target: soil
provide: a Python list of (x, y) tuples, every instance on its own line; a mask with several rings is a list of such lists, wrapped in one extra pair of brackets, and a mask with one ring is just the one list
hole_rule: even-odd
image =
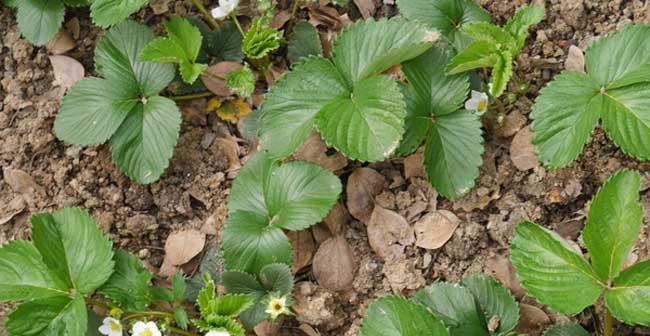
[[(518, 284), (508, 260), (507, 248), (515, 225), (526, 218), (555, 230), (580, 246), (580, 234), (589, 201), (599, 186), (617, 170), (624, 167), (639, 170), (647, 175), (642, 198), (646, 211), (646, 224), (650, 215), (650, 163), (638, 162), (626, 156), (598, 128), (578, 160), (566, 169), (550, 170), (531, 163), (528, 167), (513, 163), (510, 150), (515, 135), (529, 123), (527, 117), (539, 89), (562, 70), (570, 45), (584, 49), (595, 38), (631, 22), (650, 22), (650, 8), (645, 0), (546, 0), (547, 19), (531, 30), (531, 37), (517, 61), (515, 78), (531, 83), (529, 90), (500, 114), (501, 123), (486, 117), (486, 152), (480, 178), (470, 195), (457, 201), (444, 200), (421, 178), (406, 172), (404, 159), (398, 158), (368, 166), (385, 177), (387, 183), (376, 198), (376, 204), (402, 215), (411, 226), (427, 213), (436, 209), (450, 211), (460, 219), (460, 224), (446, 244), (437, 250), (427, 250), (411, 244), (404, 247), (403, 258), (383, 262), (369, 245), (365, 224), (351, 218), (342, 232), (352, 250), (356, 272), (351, 287), (337, 293), (318, 285), (309, 262), (317, 244), (323, 241), (314, 229), (315, 244), (309, 235), (293, 245), (302, 249), (306, 243), (304, 267), (297, 272), (296, 299), (296, 318), (285, 322), (280, 335), (310, 335), (310, 327), (321, 335), (357, 335), (365, 307), (378, 297), (390, 294), (409, 295), (426, 284), (437, 280), (456, 281), (473, 272), (488, 272), (505, 284), (522, 301), (522, 328), (533, 335), (540, 334), (535, 325), (567, 320), (526, 297)], [(13, 10), (2, 6), (0, 13), (0, 168), (0, 245), (9, 240), (29, 237), (29, 214), (68, 206), (80, 206), (90, 210), (118, 247), (125, 248), (139, 256), (155, 273), (163, 262), (165, 241), (170, 232), (181, 229), (197, 229), (207, 234), (211, 243), (219, 240), (218, 230), (225, 218), (227, 196), (240, 159), (243, 163), (254, 145), (240, 140), (238, 129), (205, 111), (205, 99), (182, 104), (184, 119), (178, 146), (168, 170), (160, 181), (148, 186), (137, 185), (121, 174), (112, 162), (108, 145), (82, 149), (56, 140), (52, 127), (64, 91), (55, 83), (46, 48), (33, 47), (19, 35)], [(79, 29), (74, 48), (66, 54), (80, 61), (91, 76), (93, 49), (101, 31), (90, 23), (86, 9), (69, 10), (65, 22), (78, 21)], [(189, 1), (157, 0), (133, 17), (160, 30), (160, 22), (173, 16), (193, 14)], [(504, 22), (520, 6), (530, 1), (518, 0), (504, 1), (478, 0), (498, 22)], [(646, 225), (632, 256), (633, 261), (650, 258), (650, 225)], [(397, 11), (391, 0), (375, 0), (375, 17), (394, 16)], [(650, 329), (618, 325), (615, 335), (650, 335)], [(339, 9), (338, 13), (356, 21), (361, 15), (359, 10), (351, 0), (349, 5)], [(593, 311), (588, 310), (574, 318), (593, 331)], [(340, 174), (345, 186), (350, 173), (363, 165), (351, 162)], [(279, 8), (289, 8), (287, 1), (280, 1)], [(307, 9), (302, 9), (298, 15), (308, 18)]]

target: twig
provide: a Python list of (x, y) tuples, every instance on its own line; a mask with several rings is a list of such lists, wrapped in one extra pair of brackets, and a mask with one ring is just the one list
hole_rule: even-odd
[(212, 28), (213, 29), (217, 29), (221, 26), (219, 24), (210, 13), (209, 13), (201, 2), (201, 0), (191, 0), (193, 4), (202, 14), (205, 18), (208, 23)]
[(177, 101), (191, 100), (200, 98), (209, 97), (215, 95), (211, 92), (202, 92), (200, 93), (193, 94), (174, 96), (168, 96), (166, 97), (172, 100)]

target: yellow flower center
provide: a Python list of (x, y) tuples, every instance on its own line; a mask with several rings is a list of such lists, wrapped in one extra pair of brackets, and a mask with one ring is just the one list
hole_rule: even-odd
[(151, 330), (149, 329), (145, 329), (141, 334), (140, 332), (140, 336), (153, 336), (153, 334)]
[(114, 321), (111, 321), (110, 323), (110, 327), (112, 331), (122, 331), (121, 325), (118, 323)]
[(477, 105), (477, 111), (480, 112), (485, 111), (487, 108), (487, 104), (488, 104), (487, 100), (479, 100), (478, 104)]

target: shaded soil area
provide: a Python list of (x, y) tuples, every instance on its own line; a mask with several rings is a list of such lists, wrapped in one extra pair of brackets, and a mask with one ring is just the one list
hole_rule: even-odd
[[(650, 22), (650, 7), (641, 0), (546, 0), (547, 20), (532, 29), (528, 44), (517, 60), (515, 81), (531, 83), (528, 92), (484, 120), (486, 152), (477, 187), (465, 198), (452, 202), (437, 196), (418, 168), (418, 155), (367, 165), (351, 162), (336, 171), (350, 190), (342, 196), (339, 217), (329, 220), (339, 226), (335, 231), (329, 223), (292, 235), (296, 276), (296, 318), (285, 322), (280, 335), (310, 335), (312, 329), (323, 335), (357, 335), (364, 310), (375, 298), (390, 294), (409, 295), (426, 284), (439, 280), (455, 281), (475, 272), (488, 272), (505, 284), (522, 303), (522, 322), (519, 329), (535, 336), (544, 325), (569, 319), (552, 312), (524, 295), (509, 263), (507, 250), (515, 225), (526, 218), (552, 228), (581, 247), (580, 233), (590, 201), (598, 187), (619, 168), (637, 169), (646, 175), (642, 199), (646, 210), (646, 225), (650, 214), (650, 165), (626, 157), (605, 135), (601, 129), (597, 129), (579, 159), (566, 169), (548, 170), (532, 161), (527, 118), (538, 91), (563, 69), (570, 45), (583, 49), (596, 38), (632, 22)], [(231, 182), (255, 146), (241, 139), (236, 127), (205, 111), (205, 99), (181, 104), (184, 118), (178, 145), (167, 172), (159, 182), (147, 186), (137, 185), (121, 174), (111, 160), (108, 145), (86, 148), (66, 145), (56, 139), (51, 128), (64, 92), (55, 81), (46, 49), (33, 47), (19, 35), (13, 10), (3, 7), (0, 13), (0, 242), (29, 237), (29, 217), (32, 213), (79, 205), (90, 210), (118, 247), (125, 248), (137, 254), (154, 273), (158, 273), (165, 254), (165, 241), (170, 232), (193, 228), (205, 234), (211, 243), (219, 241), (219, 230), (225, 219), (227, 198)], [(332, 260), (333, 272), (352, 269), (353, 278), (346, 289), (335, 291), (316, 274), (310, 265), (321, 244), (329, 240), (334, 230), (351, 251), (335, 256), (346, 261)], [(68, 11), (66, 27), (74, 31), (75, 48), (66, 54), (83, 63), (87, 75), (92, 74), (94, 46), (102, 31), (92, 25), (85, 10)], [(351, 208), (351, 180), (361, 167), (368, 167), (363, 176), (373, 182), (365, 215), (372, 216), (380, 207), (404, 219), (370, 228), (371, 217), (359, 218), (359, 212)], [(457, 224), (442, 247), (434, 249), (419, 248), (418, 222), (434, 213), (442, 213)], [(161, 31), (160, 22), (173, 16), (194, 13), (188, 1), (160, 0), (134, 16)], [(528, 0), (500, 1), (478, 0), (498, 22), (503, 22)], [(650, 228), (647, 224), (629, 262), (650, 258)], [(397, 11), (391, 0), (374, 1), (374, 17), (393, 16)], [(343, 23), (361, 17), (358, 6), (352, 3), (337, 10)], [(650, 329), (620, 325), (615, 335), (650, 335)], [(574, 318), (593, 331), (594, 311), (588, 311)], [(300, 17), (315, 20), (311, 10), (301, 8)], [(320, 27), (323, 36), (337, 32), (325, 24)], [(152, 7), (164, 4), (166, 10), (156, 15)], [(286, 70), (286, 62), (278, 56), (277, 67)], [(394, 241), (378, 240), (371, 235), (394, 237)], [(192, 263), (183, 269), (190, 273), (197, 263)], [(280, 0), (280, 8), (289, 8), (290, 4)]]

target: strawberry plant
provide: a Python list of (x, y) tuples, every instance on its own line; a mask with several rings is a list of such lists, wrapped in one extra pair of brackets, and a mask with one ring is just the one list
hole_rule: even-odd
[(4, 0), (6, 6), (17, 7), (17, 20), (19, 28), (24, 37), (32, 43), (36, 45), (43, 45), (52, 39), (60, 29), (64, 19), (65, 11), (66, 6), (76, 7), (90, 5), (91, 13), (91, 17), (94, 23), (101, 27), (108, 27), (116, 24), (124, 20), (148, 3), (148, 0), (36, 0)]
[(510, 247), (511, 258), (522, 286), (530, 295), (557, 312), (568, 315), (578, 314), (587, 307), (595, 304), (603, 297), (605, 312), (603, 329), (606, 336), (612, 336), (612, 317), (629, 324), (650, 326), (650, 260), (643, 261), (623, 269), (642, 227), (642, 223), (644, 211), (639, 199), (642, 178), (638, 173), (631, 171), (621, 171), (609, 179), (596, 194), (591, 205), (582, 237), (589, 255), (589, 262), (583, 255), (557, 234), (531, 222), (524, 222), (518, 225)]
[(463, 196), (474, 186), (474, 182), (479, 174), (479, 167), (482, 163), (483, 143), (480, 116), (472, 111), (461, 108), (469, 93), (469, 77), (468, 73), (446, 76), (443, 71), (451, 58), (451, 54), (448, 50), (434, 47), (415, 59), (405, 62), (402, 67), (409, 84), (402, 89), (406, 101), (407, 111), (405, 133), (397, 153), (401, 155), (407, 155), (413, 152), (424, 142), (424, 163), (426, 175), (431, 183), (440, 194), (448, 198), (457, 198)]
[(376, 21), (371, 19), (355, 22), (336, 38), (332, 48), (332, 61), (318, 55), (305, 58), (294, 65), (294, 69), (275, 84), (268, 93), (263, 104), (260, 122), (260, 142), (273, 158), (283, 158), (292, 154), (304, 141), (311, 132), (316, 127), (326, 142), (350, 158), (365, 161), (377, 161), (388, 157), (397, 149), (404, 130), (404, 119), (406, 115), (406, 104), (398, 83), (389, 77), (379, 74), (394, 65), (420, 55), (431, 47), (437, 35), (419, 23), (398, 19)]
[(181, 122), (180, 112), (173, 101), (158, 94), (174, 79), (174, 65), (141, 62), (137, 57), (148, 42), (155, 39), (150, 29), (132, 21), (125, 21), (109, 30), (97, 45), (95, 52), (96, 72), (104, 78), (90, 77), (84, 78), (72, 87), (64, 97), (54, 125), (54, 130), (57, 137), (63, 141), (81, 146), (95, 146), (110, 141), (113, 160), (125, 174), (139, 183), (148, 184), (157, 180), (167, 167), (177, 141)]
[(593, 43), (585, 52), (586, 72), (566, 71), (557, 76), (550, 84), (541, 91), (531, 113), (534, 136), (533, 141), (542, 164), (554, 168), (565, 167), (578, 157), (594, 129), (601, 118), (606, 133), (625, 153), (641, 160), (650, 160), (650, 114), (646, 107), (648, 100), (645, 93), (650, 83), (650, 25), (630, 25)]
[(492, 68), (492, 79), (489, 85), (491, 95), (497, 99), (505, 90), (512, 74), (512, 64), (523, 47), (528, 36), (528, 31), (531, 26), (540, 22), (545, 17), (545, 8), (541, 5), (529, 5), (523, 7), (502, 27), (486, 22), (475, 22), (463, 25), (460, 29), (461, 33), (474, 39), (452, 59), (446, 70), (446, 74), (455, 74), (478, 68)]
[(519, 306), (511, 294), (495, 280), (483, 274), (475, 274), (465, 279), (459, 284), (441, 282), (432, 284), (420, 290), (410, 299), (398, 296), (387, 296), (376, 301), (369, 306), (362, 323), (360, 336), (419, 336), (423, 335), (438, 336), (462, 336), (517, 335), (512, 331), (519, 321)]
[(201, 46), (202, 38), (200, 30), (185, 19), (181, 18), (176, 18), (164, 24), (168, 36), (154, 39), (149, 42), (140, 53), (140, 60), (144, 62), (155, 62), (162, 63), (169, 62), (178, 64), (182, 79), (187, 83), (192, 84), (207, 67), (207, 65), (196, 62)]
[[(209, 273), (205, 273), (197, 301), (199, 315), (192, 319), (184, 306), (188, 288), (185, 277), (179, 273), (172, 277), (170, 288), (151, 285), (153, 275), (145, 268), (137, 257), (123, 250), (113, 251), (111, 241), (100, 231), (92, 217), (84, 210), (77, 208), (66, 208), (55, 212), (38, 214), (31, 216), (32, 232), (32, 241), (19, 240), (11, 241), (0, 248), (0, 302), (14, 302), (19, 304), (9, 316), (5, 326), (10, 336), (53, 335), (81, 336), (86, 334), (120, 336), (129, 328), (133, 336), (160, 335), (161, 331), (191, 336), (199, 336), (190, 330), (190, 323), (203, 332), (225, 332), (232, 336), (244, 336), (244, 330), (237, 317), (253, 304), (255, 296), (246, 294), (232, 294), (216, 296), (215, 285)], [(99, 307), (108, 311), (109, 315), (101, 321), (89, 307)], [(154, 310), (160, 306), (164, 310)]]
[(440, 32), (443, 36), (446, 43), (456, 50), (462, 50), (471, 42), (471, 38), (463, 34), (460, 30), (463, 26), (473, 22), (490, 22), (491, 18), (488, 12), (483, 9), (472, 0), (397, 0), (396, 2), (400, 12), (405, 18), (423, 23)]

